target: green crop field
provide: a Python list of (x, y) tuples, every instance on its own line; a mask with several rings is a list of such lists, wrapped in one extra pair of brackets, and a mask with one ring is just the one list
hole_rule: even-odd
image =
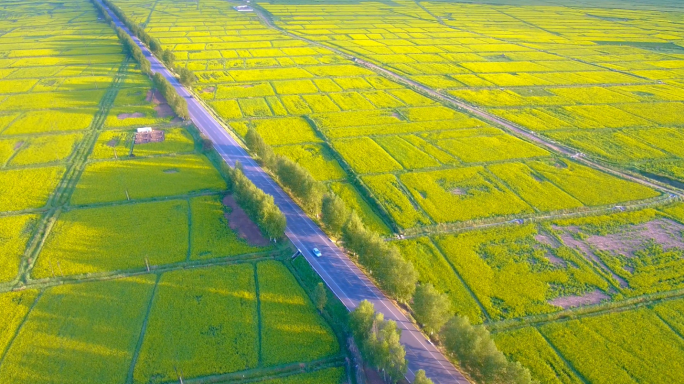
[[(106, 24), (89, 0), (70, 0), (58, 3), (0, 4), (0, 188), (0, 382), (31, 383), (153, 383), (229, 375), (227, 381), (247, 376), (275, 383), (303, 382), (337, 384), (347, 380), (342, 347), (331, 327), (315, 308), (308, 294), (280, 258), (289, 251), (288, 244), (263, 244), (241, 234), (223, 199), (231, 189), (209, 153), (203, 152), (196, 127), (175, 117), (134, 61), (127, 57), (114, 30)], [(283, 151), (300, 150), (291, 144), (309, 143), (311, 151), (295, 152), (316, 169), (322, 163), (321, 179), (342, 181), (346, 175), (327, 145), (321, 141), (305, 120), (300, 119), (303, 129), (294, 141), (281, 134)], [(136, 128), (148, 126), (163, 133), (163, 142), (136, 142)], [(263, 133), (275, 128), (288, 129), (288, 121), (266, 120), (254, 123)]]
[[(524, 365), (540, 383), (671, 383), (684, 381), (684, 306), (684, 29), (684, 6), (669, 0), (586, 1), (542, 0), (345, 2), (256, 0), (251, 12), (237, 12), (228, 1), (110, 0), (176, 57), (174, 65), (192, 70), (198, 79), (188, 88), (238, 139), (254, 128), (275, 153), (296, 162), (361, 218), (366, 227), (396, 246), (417, 271), (419, 283), (430, 283), (448, 298), (452, 311), (488, 328), (505, 356)], [(340, 384), (347, 381), (343, 341), (316, 308), (284, 258), (290, 244), (255, 245), (231, 219), (232, 208), (222, 203), (232, 187), (212, 156), (203, 150), (197, 128), (177, 117), (88, 0), (69, 0), (58, 3), (0, 3), (0, 248), (0, 331), (0, 382), (166, 383), (188, 381)], [(135, 128), (150, 126), (164, 133), (163, 142), (139, 143)]]

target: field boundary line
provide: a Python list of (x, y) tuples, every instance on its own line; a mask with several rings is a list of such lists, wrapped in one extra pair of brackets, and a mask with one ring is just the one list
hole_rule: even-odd
[[(180, 270), (198, 268), (207, 268), (215, 266), (239, 264), (276, 259), (279, 255), (280, 250), (271, 250), (257, 253), (253, 253), (236, 256), (226, 256), (219, 258), (204, 260), (193, 260), (189, 262), (182, 261), (177, 263), (155, 266), (151, 266), (149, 271), (144, 267), (122, 271), (107, 271), (95, 274), (87, 275), (72, 275), (61, 278), (50, 278), (30, 280), (23, 288), (45, 288), (58, 285), (71, 284), (76, 284), (100, 281), (113, 280), (136, 276), (169, 272)], [(0, 293), (16, 290), (12, 286), (0, 288)]]
[(190, 198), (186, 198), (187, 205), (187, 209), (188, 231), (188, 240), (187, 238), (188, 245), (186, 257), (187, 262), (191, 261), (192, 251), (193, 242), (192, 241), (193, 234), (192, 229), (192, 219), (193, 219), (191, 202)]
[(166, 196), (159, 196), (147, 198), (137, 199), (123, 200), (103, 202), (79, 205), (71, 205), (63, 207), (65, 211), (69, 211), (81, 209), (99, 208), (117, 206), (143, 204), (156, 202), (173, 201), (186, 201), (193, 198), (205, 196), (220, 196), (225, 192), (219, 191), (199, 191), (180, 195)]
[[(403, 233), (401, 239), (408, 239), (427, 236), (454, 234), (476, 230), (508, 225), (518, 225), (522, 223), (530, 223), (557, 220), (601, 214), (608, 214), (615, 211), (615, 206), (611, 205), (606, 205), (597, 207), (582, 207), (569, 212), (565, 212), (561, 210), (556, 213), (541, 212), (536, 214), (514, 215), (474, 220), (470, 222), (440, 223), (429, 227), (428, 226), (422, 227), (420, 226), (407, 229), (408, 233)], [(660, 195), (662, 196), (646, 200), (637, 201), (623, 205), (623, 211), (632, 211), (656, 206), (660, 206), (675, 202), (681, 201), (681, 198), (675, 198)]]
[(539, 328), (538, 326), (533, 326), (536, 331), (545, 341), (554, 352), (571, 370), (579, 380), (586, 384), (591, 383), (584, 376), (583, 374), (579, 372), (575, 366), (567, 359)]
[(130, 364), (129, 369), (127, 373), (126, 383), (129, 384), (133, 383), (134, 370), (137, 363), (146, 332), (150, 314), (152, 309), (153, 304), (162, 274), (158, 273), (156, 277), (155, 283), (153, 288), (151, 291), (146, 310), (145, 316), (144, 316), (139, 335)]
[(658, 318), (663, 324), (669, 328), (672, 332), (678, 336), (681, 341), (684, 341), (684, 336), (680, 331), (676, 329), (658, 313), (652, 308), (649, 308)]
[(0, 357), (0, 369), (15, 340), (18, 336), (20, 332), (34, 308), (37, 304), (39, 300), (42, 296), (45, 290), (41, 290), (37, 295), (24, 317), (11, 338)]
[(30, 275), (47, 240), (62, 211), (61, 208), (55, 208), (47, 213), (43, 218), (36, 231), (35, 236), (21, 261), (19, 278), (25, 286), (30, 280)]
[[(387, 227), (391, 230), (398, 232), (398, 227), (387, 210), (380, 203), (378, 199), (374, 197), (374, 193), (370, 189), (362, 180), (360, 175), (355, 172), (349, 164), (334, 148), (329, 138), (325, 136), (316, 123), (306, 115), (302, 117), (323, 140), (331, 155), (338, 163), (342, 169), (347, 175), (343, 180), (352, 185), (357, 187), (359, 194), (366, 203), (370, 206), (372, 210)], [(334, 180), (329, 180), (329, 182), (334, 182)]]
[(261, 303), (258, 272), (257, 264), (256, 262), (252, 264), (253, 268), (255, 287), (256, 306), (257, 324), (258, 337), (257, 338), (258, 347), (257, 352), (258, 353), (257, 366), (261, 368), (263, 360), (262, 353), (262, 339), (263, 341), (262, 332), (262, 322)]
[(674, 300), (684, 298), (684, 287), (680, 289), (629, 298), (621, 301), (590, 305), (582, 307), (568, 309), (548, 314), (533, 315), (521, 318), (503, 320), (485, 324), (492, 333), (499, 333), (524, 328), (530, 326), (538, 326), (553, 322), (558, 323), (590, 317), (600, 316), (605, 314), (623, 312)]
[[(241, 371), (223, 374), (184, 379), (183, 383), (189, 384), (230, 383), (247, 383), (258, 382), (281, 377), (286, 377), (304, 373), (313, 372), (332, 367), (342, 366), (344, 363), (344, 356), (339, 354), (308, 362), (298, 362), (261, 368), (257, 368)], [(178, 381), (168, 381), (164, 384), (176, 384)]]
[(437, 242), (431, 237), (428, 237), (433, 245), (437, 250), (444, 261), (449, 265), (456, 276), (466, 289), (471, 296), (475, 301), (479, 307), (486, 320), (492, 321), (490, 315), (483, 305), (480, 300), (475, 294), (469, 285), (467, 284), (453, 264), (446, 256), (444, 252)]

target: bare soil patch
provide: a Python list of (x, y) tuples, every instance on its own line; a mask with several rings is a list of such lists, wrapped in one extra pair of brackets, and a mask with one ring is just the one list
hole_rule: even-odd
[[(603, 270), (611, 275), (619, 284), (623, 288), (628, 287), (628, 283), (622, 278), (611, 271), (600, 258), (596, 255), (588, 244), (582, 241), (575, 239), (571, 234), (580, 230), (576, 227), (564, 227), (565, 232), (560, 237), (564, 244), (579, 251), (587, 259), (597, 265)], [(561, 229), (560, 227), (556, 227), (553, 229)]]
[(545, 255), (551, 264), (552, 264), (564, 267), (568, 266), (567, 265), (566, 261), (556, 256), (552, 253), (547, 251)]
[(165, 117), (174, 116), (174, 113), (171, 107), (167, 104), (159, 104), (154, 107), (155, 110), (158, 116), (163, 118)]
[(559, 247), (560, 245), (558, 241), (550, 235), (546, 233), (541, 232), (536, 235), (535, 236), (535, 240), (540, 243), (547, 245), (555, 249)]
[(13, 150), (15, 151), (21, 148), (21, 147), (24, 143), (24, 141), (19, 141), (14, 145)]
[(451, 194), (460, 196), (468, 194), (462, 189), (458, 188), (454, 188), (450, 190), (450, 192)]
[(662, 246), (663, 250), (667, 250), (675, 248), (684, 249), (684, 239), (681, 237), (684, 232), (684, 225), (667, 219), (660, 219), (634, 226), (627, 226), (619, 232), (602, 236), (595, 235), (589, 236), (586, 240), (587, 243), (598, 250), (610, 252), (614, 254), (621, 254), (628, 257), (632, 257), (634, 253), (646, 247), (647, 243), (652, 241)]
[(105, 145), (111, 148), (113, 148), (117, 146), (120, 140), (116, 138), (109, 140)]
[(201, 91), (204, 93), (213, 93), (216, 89), (216, 87), (212, 86), (208, 87), (206, 87)]
[(175, 115), (172, 109), (168, 104), (166, 100), (160, 92), (156, 90), (151, 90), (147, 92), (146, 100), (155, 104), (154, 108), (158, 116), (163, 118)]
[(245, 239), (251, 246), (265, 246), (269, 245), (269, 241), (264, 237), (259, 228), (249, 217), (243, 209), (237, 204), (232, 195), (226, 195), (223, 200), (223, 205), (231, 208), (231, 212), (224, 214), (229, 223), (230, 228), (237, 232), (240, 238)]
[(124, 113), (117, 115), (117, 117), (119, 120), (123, 120), (129, 118), (140, 118), (145, 116), (145, 114), (140, 112), (136, 112), (134, 113)]
[(608, 299), (611, 297), (599, 290), (595, 290), (584, 295), (580, 296), (573, 295), (573, 296), (560, 297), (549, 301), (549, 304), (560, 307), (564, 309), (588, 305), (597, 304), (604, 300)]

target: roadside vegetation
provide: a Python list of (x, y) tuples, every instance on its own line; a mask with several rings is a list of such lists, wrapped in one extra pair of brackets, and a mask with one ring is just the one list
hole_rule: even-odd
[[(684, 363), (682, 305), (684, 245), (684, 151), (684, 43), (679, 4), (626, 5), (555, 6), (412, 2), (340, 4), (289, 4), (256, 2), (254, 12), (236, 12), (231, 3), (215, 0), (194, 2), (103, 0), (119, 19), (196, 97), (209, 106), (275, 180), (474, 383), (550, 383), (681, 382)], [(97, 1), (71, 0), (58, 4), (4, 5), (0, 20), (0, 144), (0, 316), (0, 381), (166, 382), (200, 380), (338, 384), (352, 375), (345, 346), (351, 333), (366, 363), (391, 383), (400, 380), (408, 370), (398, 328), (366, 302), (349, 314), (302, 258), (288, 259), (294, 251), (284, 237), (287, 222), (273, 200), (244, 176), (239, 165), (230, 169), (189, 121), (188, 106), (164, 77), (153, 72), (141, 49)], [(144, 142), (135, 136), (141, 126), (163, 133), (164, 141)], [(416, 383), (430, 383), (429, 372), (416, 372)], [(53, 351), (47, 359), (35, 350)]]

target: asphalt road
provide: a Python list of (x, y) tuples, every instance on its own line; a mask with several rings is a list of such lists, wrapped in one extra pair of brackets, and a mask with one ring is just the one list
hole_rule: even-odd
[[(386, 319), (395, 321), (402, 332), (401, 341), (405, 348), (409, 368), (407, 379), (412, 382), (416, 371), (423, 369), (436, 384), (457, 383), (468, 383), (467, 379), (437, 350), (391, 301), (386, 298), (377, 288), (322, 231), (259, 166), (222, 126), (216, 120), (178, 81), (150, 52), (135, 36), (131, 35), (151, 63), (152, 71), (161, 73), (187, 101), (189, 112), (193, 123), (214, 143), (214, 147), (225, 161), (232, 167), (238, 160), (243, 166), (245, 175), (258, 187), (272, 196), (287, 219), (286, 235), (302, 253), (328, 286), (347, 308), (353, 310), (362, 300), (367, 300), (374, 304), (377, 311), (383, 313)], [(314, 257), (310, 251), (317, 247), (324, 255), (319, 258)], [(110, 12), (117, 25), (130, 34), (129, 30)]]

